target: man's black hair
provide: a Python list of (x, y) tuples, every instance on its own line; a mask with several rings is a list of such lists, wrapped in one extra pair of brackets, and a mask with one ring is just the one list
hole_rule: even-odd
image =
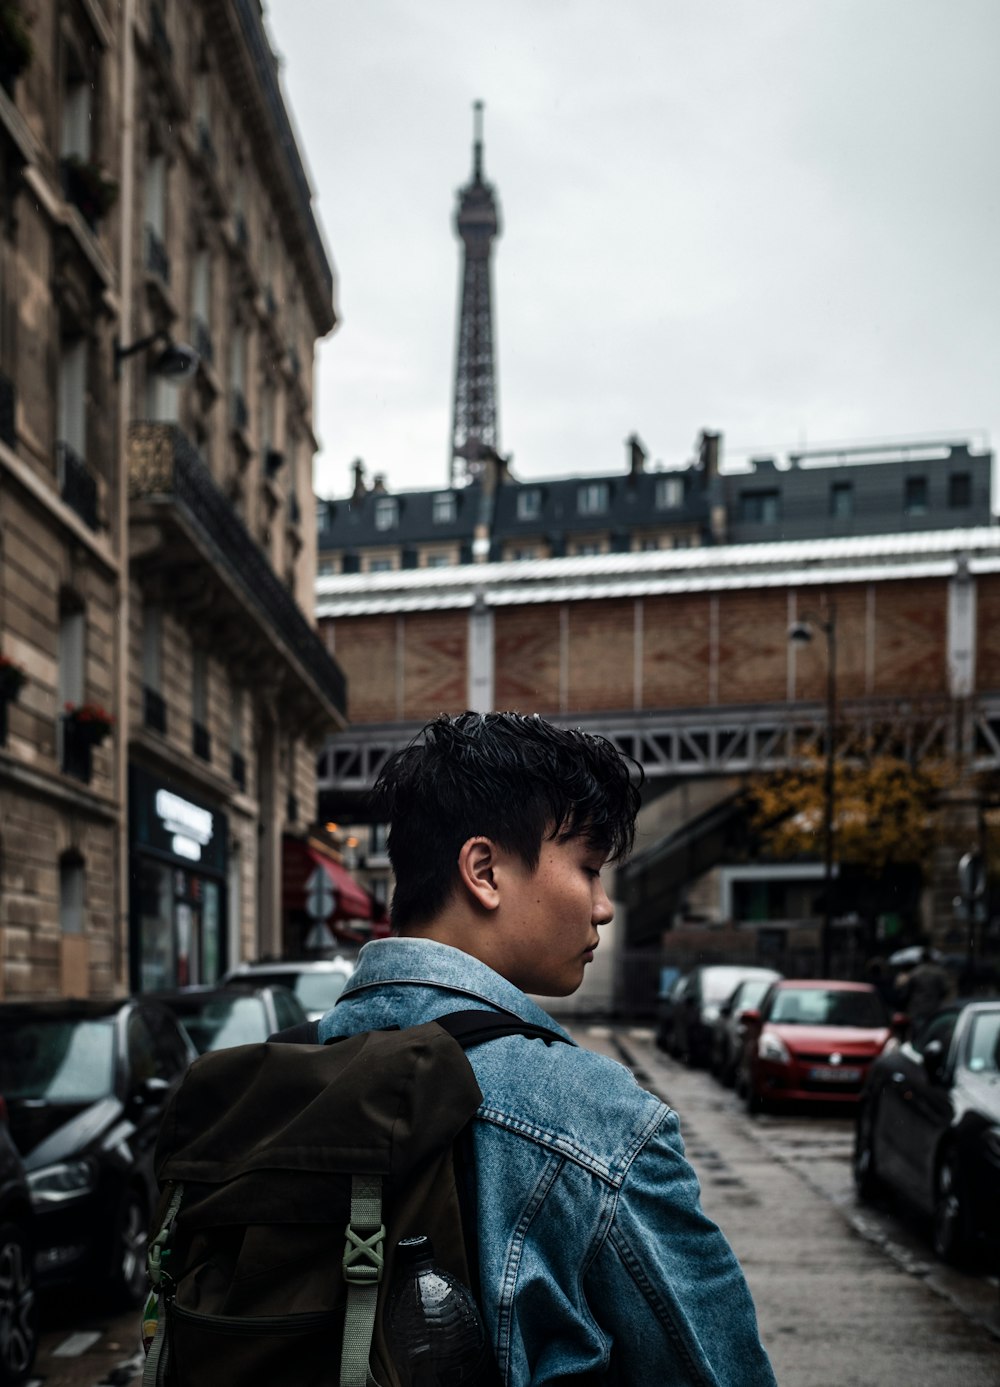
[(536, 715), (501, 712), (481, 714), (468, 712), (455, 716), (442, 715), (426, 725), (416, 740), (387, 760), (374, 787), (372, 801), (375, 818), (390, 823), (388, 850), (396, 879), (391, 921), (398, 930), (429, 922), (444, 908), (455, 886), (460, 848), (470, 837), (483, 836), (519, 858), (532, 871), (538, 864), (543, 840), (583, 837), (607, 858), (618, 862), (632, 851), (642, 769), (604, 737), (554, 726)]

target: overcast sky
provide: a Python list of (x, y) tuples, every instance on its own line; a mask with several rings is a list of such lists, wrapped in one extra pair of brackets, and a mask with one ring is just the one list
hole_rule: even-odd
[(388, 0), (268, 0), (267, 20), (338, 278), (339, 327), (317, 357), (318, 493), (344, 495), (358, 455), (394, 489), (447, 485), (460, 248), (452, 227), (456, 191), (471, 173), (472, 101), (485, 100), (485, 171), (499, 195), (503, 228), (494, 256), (494, 302), (501, 447), (521, 478), (621, 471), (627, 434), (636, 430), (656, 463), (686, 463), (703, 426), (722, 431), (724, 464), (804, 446), (937, 435), (1000, 443), (1000, 2), (994, 0)]

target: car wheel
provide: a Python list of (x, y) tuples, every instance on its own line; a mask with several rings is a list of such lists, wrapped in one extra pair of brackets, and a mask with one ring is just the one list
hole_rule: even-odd
[(130, 1188), (124, 1195), (117, 1214), (113, 1241), (110, 1289), (111, 1298), (116, 1307), (131, 1308), (142, 1304), (147, 1288), (146, 1255), (148, 1234), (148, 1220), (145, 1200), (139, 1191)]
[(935, 1254), (943, 1260), (953, 1264), (961, 1264), (968, 1260), (971, 1249), (968, 1214), (959, 1166), (954, 1151), (946, 1150), (940, 1161), (936, 1181), (932, 1233), (932, 1243)]
[(743, 1099), (748, 1114), (753, 1115), (767, 1112), (768, 1105), (765, 1099), (757, 1094), (753, 1080), (752, 1075), (748, 1075), (745, 1081)]
[(34, 1360), (37, 1343), (37, 1310), (34, 1292), (32, 1248), (24, 1229), (11, 1222), (0, 1223), (0, 1383), (5, 1387), (24, 1382), (28, 1377)]
[(853, 1160), (853, 1176), (857, 1195), (863, 1201), (869, 1201), (877, 1195), (881, 1187), (881, 1182), (877, 1173), (874, 1145), (875, 1110), (873, 1102), (865, 1102), (862, 1107), (858, 1117)]

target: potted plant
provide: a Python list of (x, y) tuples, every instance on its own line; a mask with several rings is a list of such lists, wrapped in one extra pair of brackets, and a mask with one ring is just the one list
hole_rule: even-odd
[(16, 0), (0, 0), (0, 84), (9, 90), (13, 81), (29, 64), (33, 55), (33, 43), (29, 26)]
[(92, 702), (85, 702), (80, 704), (67, 703), (65, 707), (65, 719), (67, 730), (72, 731), (81, 741), (85, 741), (93, 745), (99, 745), (110, 735), (114, 722), (113, 716), (100, 705)]
[(66, 196), (79, 210), (86, 221), (92, 225), (105, 216), (118, 198), (118, 183), (108, 176), (97, 162), (74, 155), (67, 155), (63, 160)]
[(27, 681), (28, 676), (25, 670), (10, 657), (0, 652), (0, 702), (11, 702), (16, 701), (22, 688)]

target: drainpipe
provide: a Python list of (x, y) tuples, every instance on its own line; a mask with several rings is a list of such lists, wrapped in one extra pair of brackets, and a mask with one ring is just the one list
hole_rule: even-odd
[[(115, 928), (112, 949), (118, 989), (128, 990), (129, 908), (129, 818), (128, 814), (129, 708), (129, 552), (127, 442), (131, 400), (131, 374), (127, 369), (117, 386), (117, 450), (116, 505), (119, 572), (118, 579), (116, 693), (117, 736), (116, 743), (116, 797), (119, 808)], [(119, 293), (120, 315), (117, 336), (120, 341), (131, 341), (131, 314), (133, 295), (134, 186), (135, 60), (134, 30), (137, 0), (123, 0), (121, 38), (121, 101), (120, 106), (121, 168), (119, 269)]]

